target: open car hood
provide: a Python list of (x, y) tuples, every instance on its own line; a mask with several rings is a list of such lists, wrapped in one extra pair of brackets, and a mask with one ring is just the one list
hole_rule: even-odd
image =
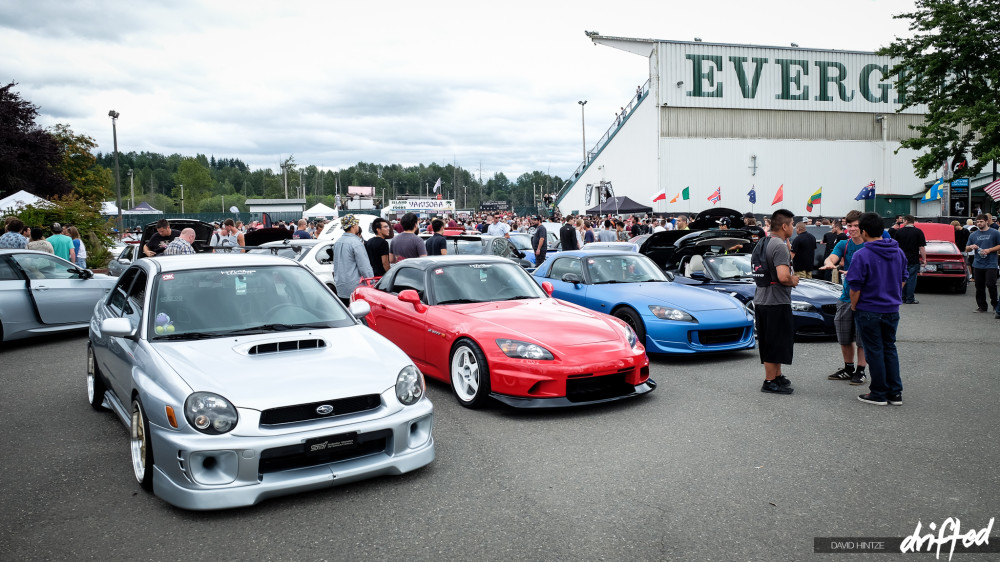
[(743, 244), (745, 249), (750, 245), (751, 235), (748, 231), (739, 229), (721, 230), (714, 228), (709, 230), (693, 231), (665, 231), (652, 234), (639, 248), (639, 253), (651, 258), (662, 269), (667, 270), (675, 268), (682, 258), (694, 254), (703, 254), (712, 246)]
[(689, 227), (692, 230), (702, 230), (718, 228), (718, 220), (725, 217), (730, 219), (730, 229), (737, 229), (745, 227), (742, 213), (732, 209), (721, 207), (704, 210), (697, 214), (694, 219), (690, 222)]
[[(208, 251), (203, 248), (209, 244), (214, 228), (211, 224), (197, 219), (177, 218), (172, 219), (167, 219), (171, 228), (180, 231), (186, 228), (192, 228), (195, 232), (195, 241), (192, 245), (196, 252), (201, 252)], [(140, 248), (145, 245), (156, 231), (156, 222), (147, 224), (144, 228), (143, 233), (140, 243)]]
[(244, 234), (244, 241), (246, 246), (258, 246), (265, 243), (293, 238), (293, 233), (286, 228), (273, 227), (271, 228), (258, 229)]

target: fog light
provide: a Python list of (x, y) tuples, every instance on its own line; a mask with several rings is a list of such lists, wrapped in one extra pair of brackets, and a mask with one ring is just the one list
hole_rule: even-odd
[(412, 449), (422, 446), (429, 440), (431, 434), (432, 424), (432, 419), (430, 416), (411, 422), (408, 435), (408, 447)]
[(198, 451), (190, 454), (188, 464), (191, 477), (195, 482), (205, 485), (222, 485), (231, 483), (237, 479), (239, 464), (239, 457), (235, 451)]

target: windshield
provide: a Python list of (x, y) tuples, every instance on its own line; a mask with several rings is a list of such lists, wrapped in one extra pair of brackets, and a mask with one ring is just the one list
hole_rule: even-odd
[(431, 271), (430, 280), (436, 304), (449, 304), (542, 298), (548, 297), (526, 272), (518, 265), (511, 263), (474, 263), (450, 265), (436, 268)]
[(529, 236), (525, 235), (515, 236), (517, 235), (511, 235), (509, 239), (514, 245), (518, 250), (527, 251), (532, 251), (532, 249)]
[(484, 254), (485, 246), (481, 240), (456, 240), (456, 249), (455, 253), (459, 255), (479, 255)]
[(733, 279), (752, 276), (752, 269), (749, 255), (722, 255), (720, 256), (712, 256), (704, 258), (704, 267), (709, 273), (710, 277), (718, 279)]
[(931, 254), (960, 254), (957, 248), (953, 243), (945, 241), (930, 241), (926, 243), (926, 253)]
[(246, 253), (267, 254), (274, 255), (298, 261), (302, 259), (306, 252), (304, 248), (297, 246), (263, 246), (251, 249)]
[(593, 284), (614, 283), (631, 283), (668, 281), (662, 271), (647, 257), (640, 255), (619, 254), (614, 255), (595, 255), (586, 257), (586, 266)]
[(354, 319), (321, 282), (306, 269), (291, 265), (261, 267), (205, 269), (158, 274), (155, 278), (153, 308), (150, 318), (152, 334), (150, 339), (188, 339), (273, 332), (297, 329), (349, 326), (354, 324)]

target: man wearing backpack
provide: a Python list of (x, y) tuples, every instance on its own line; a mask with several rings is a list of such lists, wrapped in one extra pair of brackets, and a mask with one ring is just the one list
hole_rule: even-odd
[(785, 208), (773, 212), (770, 223), (771, 235), (757, 244), (751, 258), (757, 288), (754, 299), (756, 326), (759, 352), (765, 371), (765, 380), (761, 388), (761, 392), (777, 394), (791, 394), (793, 390), (789, 380), (782, 373), (782, 364), (792, 364), (794, 337), (794, 321), (791, 305), (791, 289), (798, 284), (799, 277), (792, 273), (790, 252), (787, 243), (793, 232), (792, 223), (795, 216)]

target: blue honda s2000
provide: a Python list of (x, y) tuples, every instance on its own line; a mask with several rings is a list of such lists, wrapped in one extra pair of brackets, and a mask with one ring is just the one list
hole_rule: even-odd
[(674, 283), (647, 257), (632, 252), (612, 250), (584, 250), (563, 252), (546, 261), (534, 273), (538, 282), (549, 281), (554, 287), (554, 297), (618, 317), (630, 325), (645, 344), (647, 351), (653, 353), (685, 354), (749, 349), (755, 346), (752, 317), (743, 305), (731, 295), (706, 291)]

